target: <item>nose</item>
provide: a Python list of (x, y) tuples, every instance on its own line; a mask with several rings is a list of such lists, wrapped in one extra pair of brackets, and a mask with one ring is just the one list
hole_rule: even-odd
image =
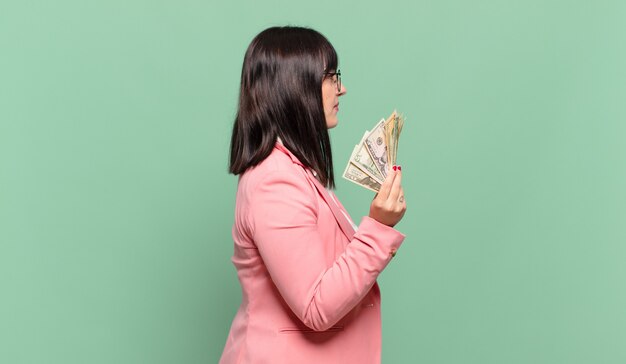
[(341, 96), (347, 93), (347, 90), (344, 84), (342, 82), (341, 86), (341, 90), (338, 93), (339, 96)]

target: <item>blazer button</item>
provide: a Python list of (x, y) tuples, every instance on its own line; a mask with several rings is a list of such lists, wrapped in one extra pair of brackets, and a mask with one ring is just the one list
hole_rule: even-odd
[(396, 249), (392, 249), (390, 252), (390, 255), (392, 258), (395, 257), (395, 256), (397, 252), (397, 251)]

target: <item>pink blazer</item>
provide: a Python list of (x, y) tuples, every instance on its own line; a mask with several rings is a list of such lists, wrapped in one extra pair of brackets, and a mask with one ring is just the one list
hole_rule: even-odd
[(281, 144), (277, 144), (271, 154), (260, 164), (244, 173), (239, 180), (233, 229), (234, 251), (233, 261), (242, 287), (242, 303), (233, 321), (221, 359), (220, 364), (250, 363), (289, 364), (380, 363), (381, 351), (381, 328), (380, 293), (376, 279), (392, 258), (404, 239), (404, 234), (365, 216), (355, 232), (346, 210), (300, 161)]

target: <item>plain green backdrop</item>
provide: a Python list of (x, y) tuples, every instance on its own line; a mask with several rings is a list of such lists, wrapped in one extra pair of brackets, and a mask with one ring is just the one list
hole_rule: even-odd
[[(338, 50), (347, 95), (341, 99), (340, 125), (331, 132), (337, 176), (364, 131), (396, 108), (408, 118), (400, 143), (399, 161), (403, 168), (408, 210), (398, 229), (408, 235), (400, 251), (379, 279), (383, 296), (383, 363), (626, 363), (626, 4), (622, 1), (329, 1), (0, 1), (0, 363), (217, 363), (241, 296), (232, 257), (231, 227), (237, 179), (227, 173), (228, 147), (244, 51), (254, 35), (270, 25), (310, 26), (325, 34)], [(368, 212), (372, 193), (339, 178), (336, 192), (357, 222)]]

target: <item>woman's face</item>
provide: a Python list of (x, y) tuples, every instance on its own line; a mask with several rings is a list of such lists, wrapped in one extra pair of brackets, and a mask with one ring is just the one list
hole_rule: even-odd
[(337, 114), (339, 110), (339, 97), (346, 93), (346, 89), (340, 81), (340, 75), (335, 74), (334, 72), (331, 72), (326, 75), (322, 83), (322, 97), (326, 123), (328, 129), (335, 127), (338, 123)]

